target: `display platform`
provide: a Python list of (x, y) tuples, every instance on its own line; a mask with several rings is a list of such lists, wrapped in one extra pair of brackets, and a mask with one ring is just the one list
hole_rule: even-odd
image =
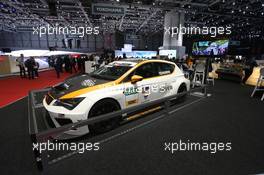
[[(96, 143), (101, 144), (124, 135), (138, 128), (142, 127), (162, 118), (168, 117), (178, 111), (202, 100), (207, 97), (206, 85), (201, 87), (195, 87), (188, 92), (182, 93), (154, 101), (145, 103), (134, 107), (96, 117), (99, 119), (90, 118), (84, 121), (79, 121), (81, 122), (66, 125), (56, 128), (51, 124), (50, 119), (42, 103), (43, 98), (50, 89), (44, 89), (32, 91), (29, 94), (29, 129), (33, 144), (39, 144), (51, 142), (61, 144), (70, 142), (81, 143)], [(145, 111), (138, 113), (136, 118), (140, 120), (135, 121), (125, 120), (122, 122), (121, 126), (109, 132), (99, 135), (89, 134), (79, 137), (66, 134), (64, 132), (75, 129), (77, 127), (86, 126), (101, 121), (109, 120), (109, 118), (129, 113), (133, 113), (141, 110)], [(65, 150), (54, 151), (46, 150), (43, 152), (35, 150), (36, 161), (40, 170), (45, 170), (49, 166), (66, 158), (68, 158), (74, 155), (78, 155), (79, 151)], [(183, 104), (175, 98), (190, 94)], [(204, 92), (197, 95), (196, 92), (200, 92), (200, 91)], [(132, 128), (130, 123), (134, 123)], [(151, 114), (151, 116), (147, 116), (147, 114)]]

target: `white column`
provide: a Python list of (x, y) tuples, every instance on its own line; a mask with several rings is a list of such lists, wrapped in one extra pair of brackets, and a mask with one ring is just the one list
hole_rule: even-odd
[[(164, 28), (163, 45), (162, 49), (176, 49), (177, 51), (177, 57), (180, 58), (185, 54), (185, 47), (182, 47), (183, 39), (183, 35), (180, 30), (182, 26), (183, 28), (184, 26), (185, 19), (185, 15), (183, 12), (171, 11), (165, 14), (164, 23)], [(174, 27), (174, 35), (172, 35), (172, 30)], [(165, 29), (169, 29), (170, 27), (170, 32), (169, 32)], [(177, 31), (177, 35), (176, 33)]]
[(175, 28), (174, 32), (178, 32), (178, 34), (177, 35), (173, 35), (173, 38), (171, 34), (172, 34), (172, 30), (170, 30), (170, 34), (164, 30), (163, 47), (166, 48), (172, 48), (176, 46), (182, 46), (182, 44), (183, 36), (181, 32), (180, 34), (180, 26), (184, 26), (185, 17), (184, 13), (180, 12), (171, 11), (165, 14), (164, 25), (164, 29), (167, 28), (167, 29), (170, 28), (170, 29)]

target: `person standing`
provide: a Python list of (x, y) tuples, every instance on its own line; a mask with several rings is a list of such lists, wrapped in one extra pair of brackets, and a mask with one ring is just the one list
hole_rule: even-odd
[(39, 67), (39, 64), (33, 57), (34, 68), (33, 66), (34, 72), (34, 74), (38, 79), (39, 75), (38, 71)]
[(34, 79), (34, 66), (35, 62), (34, 64), (34, 59), (35, 58), (31, 57), (25, 61), (25, 66), (27, 67), (28, 75), (29, 80), (30, 79)]
[(95, 55), (94, 58), (95, 63), (95, 67), (97, 70), (100, 66), (100, 57), (97, 55)]
[(83, 57), (85, 56), (81, 55), (77, 60), (77, 65), (78, 71), (82, 72), (81, 63), (84, 58)]
[(71, 68), (70, 61), (70, 59), (68, 55), (65, 55), (64, 57), (65, 71), (69, 73)]
[(20, 74), (21, 79), (22, 78), (26, 78), (26, 73), (24, 60), (24, 56), (22, 53), (19, 58), (18, 57), (16, 61), (17, 61), (18, 68), (19, 66)]
[(70, 73), (72, 74), (73, 73), (72, 71), (74, 68), (74, 72), (77, 73), (76, 66), (76, 58), (72, 57), (71, 59), (70, 57)]
[[(60, 73), (63, 73), (63, 67), (64, 61), (62, 56), (58, 56), (60, 59), (60, 66), (59, 64)], [(64, 64), (64, 66), (65, 66), (65, 65)]]
[(58, 57), (55, 57), (54, 62), (54, 67), (56, 72), (57, 78), (60, 78), (60, 74), (61, 70), (62, 60), (60, 56), (56, 56)]

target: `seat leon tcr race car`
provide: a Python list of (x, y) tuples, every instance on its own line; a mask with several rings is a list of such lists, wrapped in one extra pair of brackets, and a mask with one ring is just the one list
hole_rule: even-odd
[[(45, 97), (43, 101), (44, 106), (48, 112), (51, 120), (56, 127), (84, 120), (104, 114), (155, 100), (189, 90), (190, 86), (190, 81), (185, 78), (181, 70), (172, 62), (160, 60), (123, 60), (121, 61), (115, 61), (96, 70), (89, 74), (84, 74), (72, 77), (67, 79), (62, 83), (52, 88)], [(94, 132), (96, 133), (105, 132), (117, 126), (122, 120), (126, 119), (130, 116), (128, 115), (100, 122), (65, 132), (66, 134), (77, 135), (83, 135), (89, 132)]]

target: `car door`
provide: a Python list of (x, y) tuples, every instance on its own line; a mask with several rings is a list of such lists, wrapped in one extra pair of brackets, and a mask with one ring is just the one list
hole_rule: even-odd
[(165, 80), (161, 78), (160, 78), (158, 74), (158, 70), (156, 64), (152, 62), (153, 63), (147, 63), (142, 65), (135, 70), (135, 75), (138, 75), (143, 77), (143, 80), (139, 82), (137, 82), (137, 84), (139, 91), (139, 102), (140, 104), (158, 99), (159, 97), (159, 85)]
[[(126, 78), (126, 82), (124, 86), (125, 103), (126, 106), (130, 106), (156, 100), (169, 95), (173, 87), (172, 86), (173, 76), (172, 78), (172, 73), (174, 70), (174, 65), (165, 63), (155, 62), (151, 62), (153, 63), (146, 63), (142, 65), (137, 68)], [(131, 78), (134, 75), (138, 75), (143, 77), (143, 80), (133, 84), (130, 82)]]
[[(140, 82), (138, 83), (142, 88), (142, 93), (139, 93), (140, 102), (142, 103), (159, 99), (172, 94), (173, 92), (173, 84), (172, 86), (174, 79), (172, 73), (174, 70), (175, 66), (172, 64), (160, 62), (153, 62), (151, 66), (152, 66), (152, 70), (153, 74), (144, 79)], [(149, 91), (143, 90), (149, 87)], [(137, 76), (139, 73), (136, 72)]]
[[(148, 63), (144, 64), (135, 69), (130, 75), (128, 75), (124, 81), (124, 90), (125, 102), (125, 106), (128, 107), (143, 103), (149, 101), (153, 99), (153, 94), (149, 92), (151, 84), (153, 84), (153, 80), (149, 79), (152, 78), (154, 75), (153, 70), (153, 64), (151, 63)], [(134, 75), (138, 75), (143, 77), (143, 80), (135, 83), (131, 83), (131, 77)]]

